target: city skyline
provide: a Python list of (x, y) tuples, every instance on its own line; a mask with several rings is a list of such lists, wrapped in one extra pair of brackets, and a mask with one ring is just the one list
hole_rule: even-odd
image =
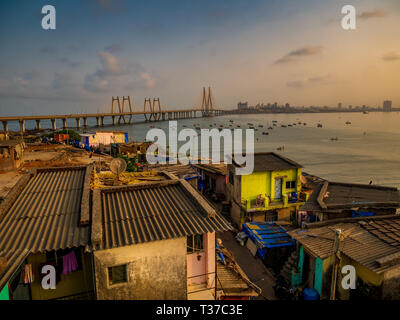
[[(136, 109), (142, 109), (144, 98), (159, 97), (164, 106), (175, 109), (199, 105), (202, 86), (211, 86), (218, 106), (227, 109), (235, 109), (238, 101), (249, 101), (249, 106), (265, 101), (302, 106), (318, 105), (335, 107), (340, 100), (344, 107), (360, 105), (381, 106), (384, 100), (392, 100), (394, 109), (399, 106), (400, 96), (397, 83), (400, 79), (400, 47), (394, 40), (399, 38), (400, 22), (400, 4), (393, 0), (357, 2), (357, 30), (347, 31), (341, 28), (341, 9), (347, 1), (338, 1), (327, 3), (315, 0), (295, 1), (239, 1), (219, 2), (153, 1), (137, 4), (127, 1), (92, 0), (84, 2), (36, 1), (1, 1), (0, 10), (2, 18), (0, 36), (4, 45), (0, 55), (1, 74), (0, 79), (0, 113), (4, 115), (53, 113), (93, 112), (110, 109), (111, 96), (131, 95)], [(41, 25), (41, 7), (48, 4), (56, 7), (57, 23), (56, 30), (42, 30)]]

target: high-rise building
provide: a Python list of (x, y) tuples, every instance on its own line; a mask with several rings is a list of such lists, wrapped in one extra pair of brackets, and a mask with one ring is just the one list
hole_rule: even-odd
[(239, 102), (238, 104), (238, 108), (239, 110), (248, 109), (248, 102)]
[(383, 102), (383, 111), (386, 112), (391, 112), (392, 110), (392, 101), (387, 100)]

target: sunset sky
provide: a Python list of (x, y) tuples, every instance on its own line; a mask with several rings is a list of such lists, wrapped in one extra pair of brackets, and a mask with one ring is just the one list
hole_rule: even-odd
[[(0, 0), (0, 115), (89, 112), (110, 110), (111, 96), (130, 95), (137, 111), (142, 110), (144, 97), (158, 97), (166, 108), (175, 109), (199, 105), (202, 86), (211, 86), (218, 106), (229, 109), (235, 108), (238, 101), (247, 101), (251, 104), (274, 102), (296, 105), (321, 105), (336, 106), (339, 101), (346, 105), (382, 105), (383, 100), (392, 99), (395, 107), (400, 107), (400, 0), (394, 0), (227, 0), (149, 0), (145, 1), (111, 0), (64, 1), (18, 0)], [(353, 4), (357, 10), (357, 31), (344, 31), (341, 26), (341, 7), (347, 4)], [(41, 9), (46, 3), (56, 7), (56, 30), (43, 30)]]

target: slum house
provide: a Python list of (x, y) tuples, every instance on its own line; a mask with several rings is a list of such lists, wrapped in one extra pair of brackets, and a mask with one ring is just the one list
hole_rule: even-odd
[(289, 236), (287, 232), (294, 229), (289, 222), (281, 221), (279, 222), (249, 222), (243, 224), (243, 231), (248, 238), (246, 242), (246, 247), (249, 249), (253, 256), (258, 256), (268, 268), (272, 269), (275, 273), (279, 273), (286, 278), (287, 274), (283, 269), (288, 267), (284, 264), (288, 264), (292, 261), (287, 261), (295, 250), (296, 246), (296, 241)]
[(113, 143), (111, 146), (112, 156), (116, 157), (120, 154), (125, 155), (129, 157), (136, 157), (141, 162), (145, 162), (146, 160), (146, 156), (147, 150), (152, 143), (153, 142), (129, 142), (125, 143)]
[(216, 283), (215, 278), (215, 232), (230, 230), (230, 226), (186, 180), (171, 180), (167, 181), (104, 189), (96, 189), (93, 194), (92, 229), (92, 237), (97, 296), (98, 299), (214, 299)]
[(24, 163), (23, 156), (24, 152), (25, 144), (23, 140), (5, 140), (0, 142), (0, 171), (11, 171), (19, 169)]
[(200, 187), (199, 180), (201, 177), (197, 169), (193, 165), (189, 164), (157, 164), (155, 165), (147, 165), (143, 167), (144, 171), (155, 171), (164, 174), (168, 175), (170, 179), (182, 179), (188, 182), (198, 191)]
[(241, 166), (233, 158), (232, 164), (228, 164), (228, 180), (227, 189), (228, 199), (231, 203), (231, 216), (234, 222), (241, 228), (243, 223), (250, 221), (265, 221), (288, 220), (295, 220), (298, 208), (304, 204), (306, 195), (302, 191), (302, 187), (300, 178), (302, 174), (302, 165), (275, 153), (271, 152), (269, 153), (258, 153), (254, 154), (254, 168), (253, 173), (246, 175), (235, 175), (235, 169)]
[(84, 148), (88, 148), (92, 147), (96, 148), (100, 148), (101, 151), (107, 150), (111, 150), (111, 144), (116, 143), (127, 143), (129, 140), (127, 132), (119, 131), (97, 131), (94, 133), (81, 133), (80, 135), (81, 139), (81, 143)]
[[(346, 218), (340, 222), (330, 221), (307, 224), (307, 229), (297, 229), (288, 233), (298, 241), (298, 255), (297, 268), (293, 269), (292, 285), (311, 288), (315, 289), (323, 300), (331, 298), (342, 300), (365, 299), (391, 299), (396, 300), (400, 299), (400, 216), (382, 216), (380, 217)], [(356, 289), (349, 289), (345, 290), (341, 284), (343, 278), (342, 267), (347, 265), (354, 266), (356, 273)], [(335, 263), (335, 230), (340, 230), (340, 237), (338, 237), (338, 258)], [(336, 266), (336, 281), (332, 284), (332, 273), (334, 262)], [(331, 296), (331, 286), (335, 287), (335, 294)]]
[(298, 225), (300, 226), (304, 222), (325, 221), (325, 220), (349, 217), (372, 216), (395, 214), (400, 206), (400, 194), (397, 188), (374, 185), (370, 185), (343, 183), (324, 181), (316, 186), (306, 203), (300, 209)]
[(223, 163), (219, 164), (197, 164), (193, 166), (198, 170), (201, 177), (202, 184), (202, 188), (205, 194), (210, 196), (213, 199), (222, 201), (226, 200), (226, 191), (227, 177), (228, 173), (226, 164)]
[[(2, 294), (2, 299), (43, 300), (52, 299), (87, 299), (93, 297), (92, 260), (90, 252), (89, 221), (90, 167), (67, 167), (65, 168), (56, 168), (36, 169), (21, 178), (7, 196), (0, 206), (0, 290)], [(42, 269), (43, 265), (53, 265), (56, 270), (56, 290), (46, 290), (41, 287)]]

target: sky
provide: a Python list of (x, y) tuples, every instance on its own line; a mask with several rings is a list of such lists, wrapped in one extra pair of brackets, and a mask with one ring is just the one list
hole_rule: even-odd
[[(0, 0), (0, 115), (65, 114), (83, 112), (111, 111), (111, 96), (130, 96), (134, 104), (134, 110), (142, 111), (145, 98), (159, 97), (164, 109), (200, 107), (202, 87), (211, 87), (216, 106), (225, 109), (234, 109), (239, 101), (248, 101), (250, 105), (273, 102), (298, 106), (320, 105), (335, 106), (341, 101), (344, 105), (362, 105), (381, 106), (384, 100), (393, 100), (394, 107), (400, 107), (400, 1), (396, 0), (193, 0), (153, 0), (139, 1), (117, 0)], [(341, 25), (342, 7), (350, 3), (357, 9), (357, 30), (344, 30)], [(42, 8), (46, 5), (53, 5), (56, 10), (56, 30), (42, 29)]]

